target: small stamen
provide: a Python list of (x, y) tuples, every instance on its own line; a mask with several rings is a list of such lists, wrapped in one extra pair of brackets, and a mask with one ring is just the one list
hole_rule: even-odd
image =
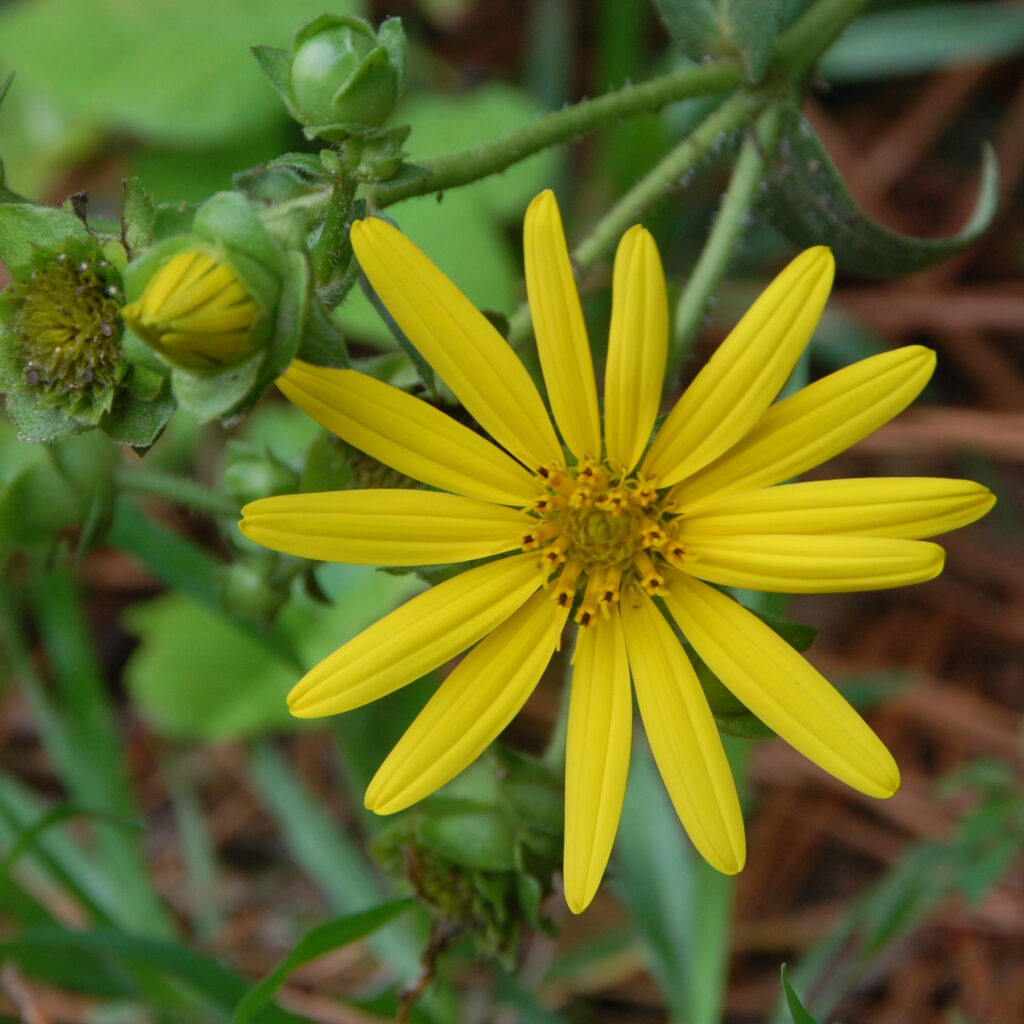
[(590, 573), (582, 601), (574, 620), (583, 628), (589, 627), (593, 622), (601, 605), (601, 597), (604, 590), (606, 572), (603, 568)]
[(546, 541), (558, 536), (562, 531), (562, 525), (559, 519), (544, 520), (524, 531), (521, 542), (523, 550), (528, 552), (537, 548)]
[(645, 552), (639, 551), (633, 557), (632, 562), (640, 577), (640, 584), (646, 593), (652, 596), (666, 594), (664, 578), (658, 571), (654, 563)]
[(566, 608), (570, 606), (575, 595), (578, 579), (584, 567), (582, 559), (574, 558), (567, 562), (555, 584), (554, 598), (559, 607)]

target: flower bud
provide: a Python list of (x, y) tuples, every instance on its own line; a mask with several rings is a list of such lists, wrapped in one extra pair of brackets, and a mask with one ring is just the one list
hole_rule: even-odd
[(227, 464), (223, 476), (225, 491), (241, 505), (260, 498), (275, 495), (294, 493), (299, 487), (299, 475), (295, 470), (268, 450), (262, 452), (242, 442), (231, 440), (227, 446)]
[(284, 101), (291, 115), (303, 125), (307, 136), (339, 142), (350, 136), (364, 136), (372, 133), (388, 118), (401, 94), (405, 75), (405, 40), (400, 18), (387, 19), (376, 33), (370, 24), (356, 17), (323, 14), (296, 31), (290, 52), (257, 46), (254, 53), (268, 79)]
[(264, 314), (232, 266), (203, 250), (190, 248), (174, 254), (152, 276), (138, 300), (124, 307), (122, 315), (127, 325), (141, 338), (173, 364), (191, 367), (219, 367), (238, 361), (255, 349), (251, 331)]

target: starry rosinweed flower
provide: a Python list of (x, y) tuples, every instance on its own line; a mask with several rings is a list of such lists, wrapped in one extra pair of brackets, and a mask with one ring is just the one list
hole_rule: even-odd
[(802, 252), (766, 289), (676, 403), (651, 441), (665, 371), (668, 319), (664, 280), (655, 242), (639, 225), (626, 232), (616, 252), (602, 431), (593, 365), (556, 201), (545, 191), (527, 209), (524, 232), (527, 291), (547, 393), (560, 440), (535, 385), (509, 345), (448, 279), (403, 234), (379, 219), (354, 224), (353, 247), (367, 277), (396, 322), (496, 445), (420, 400), (359, 372), (294, 363), (278, 383), (284, 393), (330, 432), (435, 490), (374, 489), (272, 497), (246, 505), (241, 530), (264, 546), (310, 558), (375, 565), (424, 565), (492, 558), (411, 599), (310, 670), (288, 697), (293, 714), (305, 717), (338, 713), (382, 697), (475, 645), (436, 692), (380, 767), (366, 793), (366, 806), (381, 814), (401, 810), (442, 786), (480, 754), (516, 714), (538, 682), (571, 616), (578, 627), (571, 684), (566, 759), (564, 886), (569, 908), (583, 911), (600, 883), (617, 829), (628, 769), (632, 719), (631, 681), (652, 752), (679, 817), (700, 853), (721, 872), (737, 873), (746, 859), (743, 822), (731, 774), (708, 703), (671, 620), (731, 692), (776, 733), (832, 775), (870, 796), (889, 797), (899, 786), (898, 766), (879, 739), (839, 693), (775, 632), (714, 585), (793, 593), (854, 591), (907, 585), (940, 573), (944, 551), (923, 538), (966, 524), (984, 514), (995, 499), (973, 482), (932, 478), (853, 479), (781, 484), (840, 452), (896, 415), (917, 396), (934, 369), (934, 353), (917, 345), (889, 351), (846, 367), (772, 405), (811, 336), (830, 291), (834, 262), (825, 247)]
[(172, 363), (190, 367), (218, 367), (235, 362), (249, 354), (253, 349), (251, 329), (263, 312), (231, 266), (204, 250), (186, 249), (170, 257), (151, 278), (139, 299), (124, 307), (121, 314), (133, 331)]

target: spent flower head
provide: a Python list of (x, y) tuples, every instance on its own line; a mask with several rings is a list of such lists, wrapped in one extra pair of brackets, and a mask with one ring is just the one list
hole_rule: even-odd
[(0, 204), (0, 255), (12, 279), (0, 295), (0, 389), (7, 394), (7, 409), (23, 440), (50, 442), (99, 426), (121, 441), (146, 446), (160, 426), (141, 425), (136, 416), (142, 403), (134, 393), (152, 383), (151, 394), (159, 393), (159, 384), (142, 379), (124, 351), (122, 321), (124, 250), (118, 241), (94, 234), (73, 211), (23, 203)]
[(653, 238), (639, 225), (624, 234), (616, 255), (602, 422), (593, 365), (557, 205), (546, 191), (527, 210), (524, 235), (527, 290), (553, 422), (524, 365), (488, 321), (407, 237), (380, 219), (355, 223), (352, 244), (370, 284), (404, 333), (496, 444), (418, 399), (358, 372), (293, 363), (278, 384), (287, 396), (327, 429), (432, 490), (371, 489), (271, 497), (246, 506), (241, 530), (267, 547), (310, 558), (378, 565), (422, 565), (488, 559), (405, 603), (313, 668), (288, 697), (293, 714), (305, 717), (343, 712), (389, 693), (472, 647), (393, 749), (367, 788), (366, 805), (379, 813), (397, 812), (435, 791), (471, 763), (515, 716), (543, 674), (570, 618), (577, 624), (566, 750), (564, 880), (567, 903), (576, 913), (587, 907), (601, 880), (617, 828), (628, 771), (634, 691), (648, 740), (674, 807), (698, 850), (718, 870), (734, 874), (745, 862), (744, 829), (735, 787), (708, 702), (676, 631), (680, 631), (719, 680), (761, 721), (833, 776), (874, 797), (888, 797), (899, 787), (898, 767), (880, 740), (847, 701), (781, 637), (719, 588), (725, 586), (790, 593), (854, 591), (908, 585), (940, 573), (944, 551), (922, 539), (972, 522), (994, 502), (986, 488), (967, 481), (926, 478), (860, 479), (783, 483), (842, 451), (896, 415), (919, 393), (935, 367), (933, 352), (913, 345), (865, 359), (774, 402), (810, 338), (830, 292), (834, 264), (827, 248), (801, 253), (761, 295), (675, 404), (652, 439), (666, 364), (668, 317), (663, 273)]

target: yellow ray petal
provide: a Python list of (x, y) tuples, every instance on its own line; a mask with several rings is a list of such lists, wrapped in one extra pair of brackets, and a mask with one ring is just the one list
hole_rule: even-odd
[(814, 331), (830, 291), (834, 273), (834, 261), (827, 247), (815, 247), (800, 254), (774, 279), (713, 355), (679, 400), (659, 430), (641, 467), (644, 471), (657, 476), (662, 486), (669, 486), (709, 464), (743, 437), (764, 413), (779, 392)]
[(351, 230), (351, 240), (361, 266), (376, 293), (404, 333), (472, 415), (496, 441), (532, 469), (562, 458), (562, 452), (542, 401), (527, 372), (515, 353), (490, 323), (455, 286), (409, 239), (378, 217), (355, 222)]
[(771, 407), (750, 432), (721, 458), (679, 485), (675, 495), (681, 508), (689, 512), (705, 504), (707, 499), (743, 490), (752, 490), (781, 482), (823, 462), (855, 443), (901, 412), (919, 394), (935, 368), (935, 354), (920, 346), (908, 346), (865, 359), (828, 375)]
[(625, 233), (616, 252), (613, 279), (613, 299), (605, 382), (605, 443), (608, 457), (621, 464), (627, 472), (633, 469), (648, 441), (659, 408), (665, 369), (668, 332), (668, 313), (664, 276), (657, 248), (649, 233), (637, 224)]
[(536, 594), (473, 649), (441, 685), (388, 756), (366, 790), (365, 806), (381, 815), (396, 812), (431, 794), (470, 764), (505, 728), (532, 692), (556, 648), (569, 611), (558, 607), (546, 591)]
[(740, 871), (746, 861), (743, 821), (733, 779), (714, 720), (695, 673), (674, 632), (648, 596), (635, 586), (620, 605), (631, 672), (643, 723), (657, 766), (681, 821), (700, 854), (718, 870), (730, 875)]
[(240, 529), (246, 537), (266, 547), (302, 557), (330, 561), (383, 566), (426, 565), (462, 561), (499, 554), (521, 546), (522, 533), (534, 520), (525, 514), (497, 504), (439, 492), (391, 489), (295, 494), (260, 499), (245, 506)]
[(564, 887), (567, 904), (574, 913), (581, 913), (593, 899), (605, 870), (619, 822), (628, 773), (632, 715), (632, 705), (626, 649), (617, 607), (613, 605), (609, 618), (599, 617), (594, 627), (579, 631), (571, 686), (566, 757), (564, 867)]
[(808, 662), (766, 625), (726, 595), (694, 579), (671, 570), (667, 575), (668, 594), (664, 603), (702, 659), (743, 704), (788, 743), (826, 771), (857, 790), (876, 797), (890, 797), (899, 786), (899, 771), (890, 753), (854, 709)]
[(737, 534), (854, 534), (915, 539), (941, 534), (965, 525), (983, 516), (996, 500), (987, 488), (967, 480), (918, 477), (858, 478), (804, 482), (733, 494), (703, 506), (697, 514), (685, 516), (684, 531), (689, 537)]
[(534, 198), (528, 207), (524, 223), (524, 258), (528, 298), (543, 375), (555, 420), (568, 447), (579, 461), (588, 455), (600, 459), (601, 442), (596, 387), (592, 360), (579, 298), (570, 262), (557, 203), (552, 191), (546, 190)]
[(382, 697), (451, 659), (501, 624), (536, 591), (544, 579), (534, 554), (520, 554), (478, 566), (446, 581), (417, 596), (376, 622), (314, 667), (296, 685), (288, 696), (291, 713), (299, 717), (317, 717), (346, 711)]
[(684, 532), (679, 539), (685, 553), (685, 572), (716, 584), (782, 593), (831, 593), (884, 589), (908, 585), (934, 578), (943, 569), (944, 551), (939, 545), (924, 541), (853, 535), (715, 535), (689, 536)]
[(526, 504), (541, 493), (538, 484), (521, 466), (490, 442), (419, 399), (357, 371), (318, 367), (296, 360), (277, 381), (279, 389), (295, 404), (327, 430), (394, 469), (433, 486), (478, 499), (516, 505)]

